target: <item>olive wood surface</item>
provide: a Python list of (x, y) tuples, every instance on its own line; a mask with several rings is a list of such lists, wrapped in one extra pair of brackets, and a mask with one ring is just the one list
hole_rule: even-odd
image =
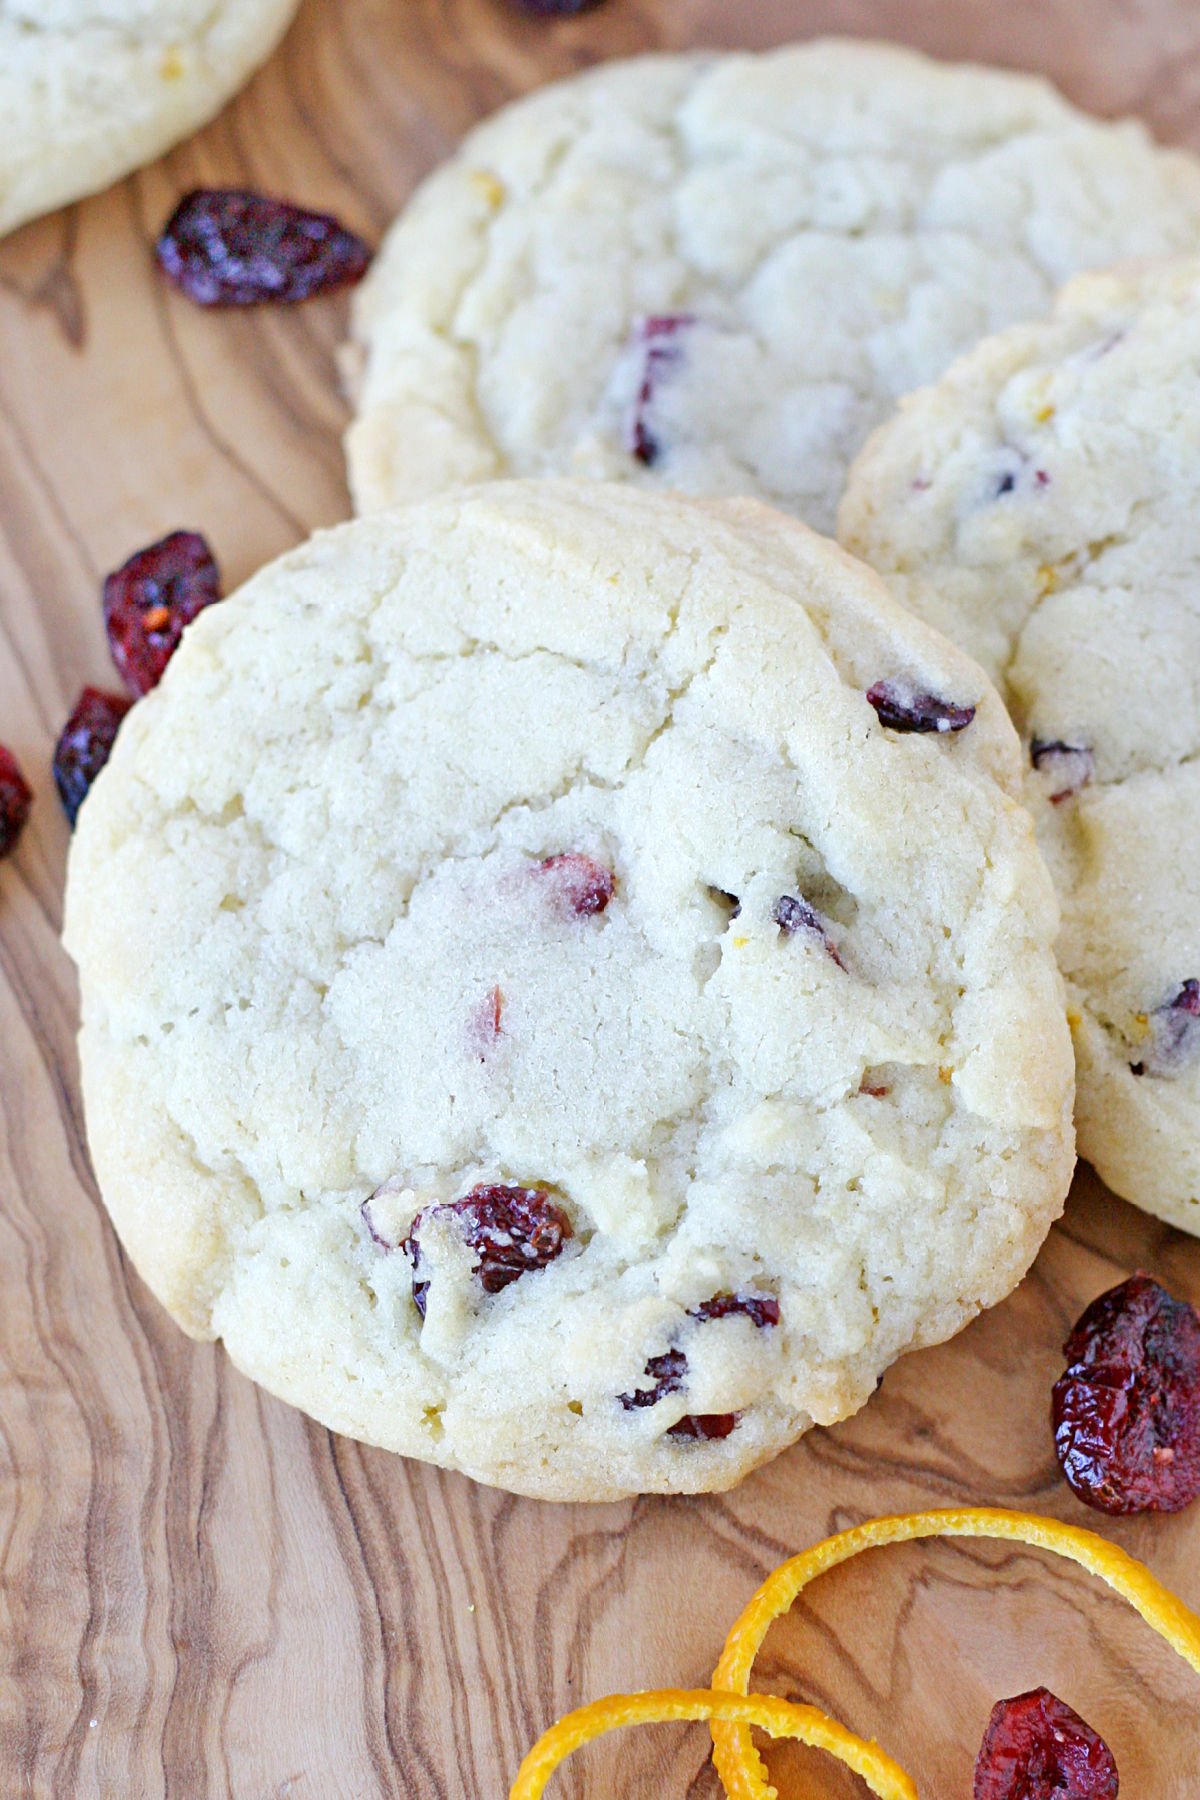
[[(241, 315), (200, 312), (157, 280), (146, 246), (180, 193), (196, 183), (244, 183), (335, 210), (374, 239), (414, 185), (476, 117), (521, 90), (602, 57), (696, 44), (761, 46), (834, 28), (1043, 71), (1099, 112), (1140, 111), (1164, 138), (1200, 146), (1200, 8), (1180, 0), (616, 0), (577, 21), (532, 21), (497, 0), (306, 0), (279, 54), (210, 129), (114, 191), (29, 226), (0, 245), (0, 727), (37, 787), (34, 817), (16, 859), (0, 869), (0, 1795), (6, 1800), (375, 1800), (500, 1800), (529, 1741), (562, 1710), (615, 1689), (705, 1682), (728, 1623), (770, 1566), (832, 1529), (882, 1511), (973, 1502), (1042, 1509), (1106, 1529), (1200, 1607), (1200, 1506), (1189, 1516), (1111, 1524), (1083, 1512), (1057, 1477), (1046, 1414), (1062, 1336), (1086, 1300), (1139, 1266), (1200, 1302), (1200, 1244), (1136, 1214), (1081, 1173), (1067, 1213), (1020, 1292), (950, 1345), (903, 1362), (857, 1420), (813, 1435), (729, 1496), (568, 1509), (515, 1499), (335, 1437), (250, 1386), (217, 1349), (189, 1344), (142, 1288), (106, 1223), (88, 1167), (75, 1074), (75, 983), (58, 939), (67, 833), (50, 780), (50, 746), (82, 682), (112, 683), (97, 605), (101, 577), (135, 548), (179, 525), (206, 531), (231, 585), (308, 531), (346, 514), (335, 350), (346, 324), (343, 298)], [(759, 1684), (830, 1706), (910, 1766), (927, 1800), (963, 1800), (993, 1700), (1045, 1682), (1074, 1704), (1113, 1744), (1128, 1800), (1200, 1797), (1200, 1684), (1130, 1613), (1082, 1574), (1020, 1549), (963, 1544), (890, 1549), (826, 1578), (768, 1639)], [(558, 1780), (563, 1800), (707, 1800), (718, 1793), (702, 1726), (616, 1735), (577, 1757)], [(863, 1790), (813, 1752), (773, 1755), (783, 1793), (842, 1800)]]

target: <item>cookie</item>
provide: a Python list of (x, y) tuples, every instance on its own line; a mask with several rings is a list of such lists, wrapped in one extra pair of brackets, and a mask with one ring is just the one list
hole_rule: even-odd
[(1072, 997), (1079, 1076), (1079, 1148), (1115, 1191), (1174, 1224), (1200, 1234), (1200, 881), (1188, 851), (1200, 828), (1200, 484), (1200, 261), (1083, 277), (1066, 288), (1050, 321), (1014, 329), (984, 344), (878, 433), (852, 473), (841, 517), (844, 540), (878, 567), (898, 595), (976, 656), (998, 683), (1025, 742), (1028, 794), (1062, 902), (1064, 921), (1059, 955)]
[(299, 0), (8, 0), (0, 9), (0, 235), (36, 216), (100, 190), (154, 158), (207, 122), (270, 54), (295, 11)]
[(873, 575), (832, 545), (756, 504), (683, 502), (600, 484), (493, 484), (320, 534), (190, 625), (161, 686), (131, 712), (80, 816), (71, 859), (67, 941), (82, 971), (82, 1071), (95, 1168), (117, 1228), (148, 1283), (188, 1331), (222, 1338), (240, 1368), (335, 1429), (523, 1493), (573, 1500), (724, 1488), (804, 1432), (858, 1409), (894, 1357), (947, 1336), (1013, 1288), (1062, 1205), (1072, 1166), (1070, 1042), (1052, 946), (1058, 910), (1023, 807), (1016, 735), (978, 667), (904, 612)]
[(1078, 112), (1042, 81), (998, 71), (941, 65), (902, 48), (833, 40), (754, 55), (664, 57), (608, 64), (514, 105), (477, 129), (396, 224), (359, 300), (348, 370), (360, 413), (347, 439), (352, 488), (360, 511), (494, 476), (576, 475), (711, 495), (752, 493), (830, 532), (848, 463), (900, 394), (931, 380), (989, 331), (1042, 314), (1066, 277), (1121, 257), (1190, 251), (1200, 240), (1200, 163), (1154, 145), (1141, 125), (1100, 123)]

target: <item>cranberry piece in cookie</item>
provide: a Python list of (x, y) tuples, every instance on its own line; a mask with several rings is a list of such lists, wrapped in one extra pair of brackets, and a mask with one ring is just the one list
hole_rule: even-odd
[(160, 268), (192, 301), (204, 306), (245, 306), (266, 303), (296, 303), (323, 291), (360, 281), (370, 263), (370, 252), (364, 241), (343, 227), (335, 218), (250, 191), (235, 189), (196, 189), (185, 196), (161, 232), (154, 251)]
[(673, 1349), (648, 1359), (643, 1373), (652, 1385), (619, 1396), (621, 1405), (628, 1411), (654, 1406), (663, 1398), (681, 1388), (688, 1368), (686, 1355), (681, 1350)]
[(25, 826), (32, 806), (32, 793), (12, 752), (0, 743), (0, 860), (14, 851)]
[[(682, 1350), (674, 1348), (648, 1359), (643, 1374), (651, 1385), (619, 1396), (621, 1404), (627, 1411), (654, 1406), (666, 1396), (682, 1389), (688, 1369), (688, 1358)], [(739, 1315), (747, 1316), (760, 1329), (777, 1326), (780, 1316), (779, 1303), (772, 1295), (717, 1293), (690, 1311), (688, 1316), (698, 1323)], [(669, 1435), (684, 1438), (718, 1439), (728, 1436), (737, 1422), (738, 1414), (714, 1414), (710, 1415), (687, 1415), (669, 1429)]]
[(739, 1415), (735, 1413), (728, 1414), (686, 1415), (668, 1429), (667, 1435), (677, 1439), (687, 1440), (710, 1441), (722, 1440), (730, 1435), (738, 1423)]
[(642, 373), (629, 425), (629, 451), (636, 459), (647, 467), (653, 467), (661, 457), (663, 446), (653, 421), (655, 394), (662, 383), (681, 362), (684, 354), (680, 337), (697, 322), (691, 314), (665, 314), (643, 318), (636, 328), (636, 340), (642, 351)]
[(527, 1272), (544, 1267), (557, 1258), (573, 1234), (567, 1214), (542, 1190), (524, 1188), (514, 1184), (481, 1184), (457, 1201), (437, 1204), (418, 1213), (402, 1246), (413, 1267), (413, 1299), (424, 1316), (429, 1280), (421, 1278), (420, 1228), (432, 1217), (455, 1220), (467, 1244), (477, 1253), (476, 1274), (485, 1293), (497, 1294)]
[(820, 915), (803, 898), (784, 894), (775, 904), (772, 915), (775, 922), (786, 936), (792, 936), (800, 932), (805, 932), (819, 938), (824, 949), (834, 963), (844, 970), (845, 964)]
[(185, 628), (203, 609), (222, 598), (218, 566), (204, 537), (191, 531), (177, 531), (139, 551), (105, 580), (103, 594), (104, 619), (113, 663), (131, 691), (139, 697), (157, 686)]
[(548, 888), (564, 912), (575, 917), (591, 917), (604, 912), (615, 893), (615, 879), (611, 870), (591, 857), (577, 852), (567, 852), (546, 858), (536, 868), (537, 877), (545, 880)]
[(957, 704), (898, 680), (885, 679), (877, 682), (867, 691), (866, 698), (876, 712), (882, 725), (894, 731), (905, 733), (957, 733), (968, 727), (975, 717), (976, 707)]
[(1053, 1421), (1056, 1452), (1065, 1477), (1077, 1496), (1092, 1508), (1111, 1514), (1178, 1511), (1200, 1496), (1200, 1316), (1190, 1304), (1176, 1299), (1149, 1276), (1138, 1274), (1096, 1300), (1082, 1315), (1063, 1349), (1069, 1365), (1053, 1389)]
[(1065, 1703), (1047, 1689), (1041, 1688), (997, 1703), (991, 1715), (976, 1764), (972, 1800), (1117, 1800), (1119, 1784), (1115, 1760), (1101, 1737)]
[(88, 687), (82, 691), (57, 743), (53, 763), (56, 785), (69, 822), (74, 827), (79, 809), (96, 778), (108, 760), (122, 720), (132, 704), (129, 700)]
[(1058, 740), (1046, 740), (1034, 738), (1030, 746), (1031, 763), (1037, 771), (1048, 775), (1053, 786), (1049, 797), (1052, 804), (1060, 805), (1080, 792), (1093, 778), (1095, 767), (1094, 753), (1089, 747)]
[(719, 1293), (690, 1311), (689, 1316), (700, 1323), (740, 1315), (747, 1316), (758, 1329), (778, 1326), (780, 1319), (779, 1301), (770, 1295)]
[(1200, 1047), (1200, 981), (1189, 977), (1172, 998), (1144, 1018), (1145, 1037), (1137, 1060), (1129, 1064), (1134, 1076), (1168, 1077), (1178, 1074)]
[(470, 1015), (468, 1036), (470, 1048), (478, 1059), (485, 1062), (503, 1034), (503, 995), (499, 986), (494, 986), (477, 1002)]

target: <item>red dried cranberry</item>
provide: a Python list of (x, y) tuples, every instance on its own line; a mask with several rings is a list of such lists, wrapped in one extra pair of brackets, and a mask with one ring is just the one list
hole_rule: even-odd
[(647, 1360), (643, 1374), (653, 1383), (651, 1387), (620, 1395), (621, 1404), (627, 1411), (654, 1406), (659, 1400), (681, 1388), (688, 1368), (686, 1355), (678, 1349), (673, 1349)]
[(772, 1296), (752, 1294), (746, 1295), (725, 1292), (717, 1294), (689, 1312), (689, 1318), (702, 1322), (740, 1315), (748, 1316), (757, 1328), (777, 1327), (780, 1320), (779, 1301)]
[(200, 534), (179, 530), (138, 552), (104, 581), (103, 610), (110, 649), (115, 667), (135, 696), (143, 696), (158, 684), (187, 624), (202, 610), (221, 598), (220, 575), (209, 546)]
[(738, 1422), (739, 1415), (735, 1413), (704, 1415), (686, 1415), (668, 1429), (667, 1435), (680, 1439), (707, 1441), (720, 1440), (729, 1436)]
[(1200, 1316), (1192, 1306), (1173, 1297), (1150, 1277), (1140, 1273), (1096, 1300), (1082, 1315), (1063, 1349), (1070, 1365), (1053, 1389), (1053, 1422), (1057, 1455), (1068, 1483), (1083, 1502), (1108, 1514), (1179, 1511), (1200, 1495)]
[(343, 227), (335, 218), (243, 189), (197, 189), (185, 196), (161, 232), (154, 251), (160, 268), (190, 299), (203, 306), (248, 306), (266, 302), (294, 303), (329, 289), (359, 281), (368, 267), (371, 255), (364, 241)]
[(69, 822), (74, 827), (79, 809), (92, 784), (108, 760), (122, 720), (132, 704), (126, 699), (87, 687), (81, 693), (56, 745), (53, 764), (56, 785)]
[(468, 1245), (477, 1253), (476, 1273), (484, 1292), (495, 1295), (529, 1271), (545, 1267), (561, 1253), (573, 1230), (566, 1214), (541, 1190), (523, 1188), (514, 1184), (482, 1184), (459, 1200), (423, 1209), (413, 1221), (402, 1247), (413, 1266), (413, 1297), (419, 1311), (424, 1317), (429, 1282), (421, 1278), (420, 1228), (431, 1217), (456, 1220)]
[[(647, 1360), (643, 1373), (652, 1385), (618, 1396), (626, 1411), (654, 1406), (663, 1398), (681, 1389), (688, 1369), (688, 1358), (682, 1350), (671, 1349)], [(688, 1316), (699, 1323), (736, 1315), (748, 1316), (757, 1328), (775, 1327), (780, 1321), (779, 1301), (768, 1295), (741, 1295), (726, 1292), (717, 1294), (690, 1311)], [(733, 1428), (737, 1415), (690, 1415), (669, 1429), (673, 1435), (725, 1437)]]
[(976, 1764), (972, 1800), (1117, 1800), (1119, 1784), (1116, 1762), (1104, 1741), (1067, 1705), (1044, 1687), (997, 1703), (991, 1715)]
[(972, 723), (976, 712), (976, 707), (958, 705), (899, 681), (881, 680), (868, 689), (866, 697), (884, 726), (898, 732), (911, 733), (952, 733), (962, 731)]
[(495, 1046), (502, 1034), (503, 996), (501, 989), (495, 985), (476, 1006), (471, 1017), (470, 1041), (480, 1061), (486, 1061), (489, 1053)]
[(1061, 804), (1082, 790), (1092, 779), (1095, 766), (1094, 754), (1089, 747), (1058, 740), (1051, 741), (1034, 738), (1030, 746), (1031, 762), (1040, 773), (1044, 768), (1051, 776), (1056, 790), (1049, 795), (1052, 804)]
[(636, 339), (643, 352), (642, 375), (629, 426), (629, 450), (634, 457), (648, 468), (654, 466), (660, 458), (662, 445), (650, 417), (656, 390), (668, 372), (679, 364), (683, 354), (678, 335), (696, 324), (695, 316), (686, 314), (669, 314), (646, 317), (636, 326)]
[(1189, 977), (1174, 997), (1158, 1008), (1147, 1020), (1147, 1037), (1138, 1061), (1129, 1063), (1134, 1076), (1167, 1077), (1177, 1074), (1200, 1046), (1197, 1024), (1200, 1019), (1200, 981)]
[(773, 920), (786, 935), (790, 936), (801, 931), (811, 933), (819, 938), (825, 951), (839, 968), (845, 969), (845, 964), (820, 915), (804, 900), (796, 896), (784, 895), (777, 900), (772, 912)]
[(538, 865), (536, 873), (549, 879), (555, 895), (566, 912), (577, 917), (595, 916), (605, 911), (615, 892), (615, 879), (611, 870), (591, 857), (574, 851), (548, 857)]
[(0, 858), (4, 858), (14, 850), (27, 821), (32, 805), (32, 793), (12, 752), (0, 743)]

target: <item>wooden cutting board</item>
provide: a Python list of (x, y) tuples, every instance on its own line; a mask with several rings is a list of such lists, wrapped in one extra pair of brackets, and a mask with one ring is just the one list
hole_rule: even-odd
[[(1025, 1287), (948, 1347), (908, 1359), (858, 1420), (812, 1436), (729, 1496), (568, 1509), (513, 1499), (339, 1439), (258, 1392), (215, 1350), (187, 1343), (137, 1281), (106, 1223), (88, 1169), (76, 1082), (74, 981), (58, 941), (66, 831), (49, 779), (50, 746), (81, 683), (111, 681), (97, 608), (101, 576), (139, 545), (179, 525), (209, 533), (231, 585), (306, 532), (346, 514), (334, 354), (346, 320), (341, 299), (248, 316), (206, 315), (166, 291), (149, 264), (147, 242), (182, 190), (196, 183), (243, 182), (331, 208), (372, 237), (474, 118), (516, 92), (600, 57), (694, 44), (764, 45), (836, 27), (1047, 72), (1093, 109), (1142, 112), (1165, 138), (1200, 146), (1200, 10), (1188, 0), (620, 0), (586, 18), (552, 25), (519, 19), (498, 0), (307, 0), (280, 54), (206, 133), (111, 193), (30, 227), (0, 246), (0, 728), (36, 782), (38, 806), (17, 860), (0, 870), (0, 1795), (5, 1800), (371, 1800), (501, 1800), (525, 1747), (560, 1710), (618, 1688), (705, 1682), (728, 1622), (769, 1566), (835, 1527), (886, 1510), (973, 1501), (1032, 1507), (1091, 1523), (1057, 1478), (1046, 1415), (1063, 1332), (1089, 1298), (1139, 1265), (1200, 1302), (1200, 1245), (1116, 1203), (1086, 1174)], [(982, 1727), (994, 1698), (1046, 1682), (1101, 1728), (1117, 1753), (1127, 1800), (1200, 1797), (1200, 1684), (1118, 1603), (1076, 1571), (1015, 1551), (931, 1545), (881, 1553), (827, 1579), (768, 1642), (760, 1684), (829, 1705), (908, 1764), (929, 1800), (966, 1800)], [(575, 1800), (702, 1800), (718, 1793), (702, 1727), (612, 1737), (568, 1766), (556, 1791)], [(1112, 1526), (1110, 1532), (1200, 1607), (1200, 1506), (1190, 1516)], [(813, 1754), (779, 1752), (773, 1762), (784, 1793), (842, 1800), (863, 1790)]]

